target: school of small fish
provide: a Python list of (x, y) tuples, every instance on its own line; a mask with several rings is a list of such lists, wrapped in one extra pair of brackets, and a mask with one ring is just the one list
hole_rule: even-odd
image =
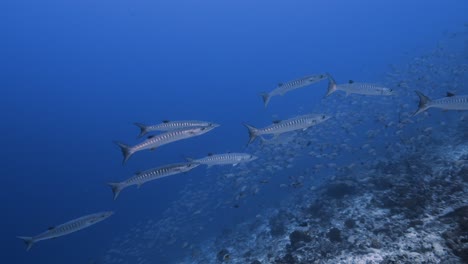
[[(167, 210), (165, 219), (157, 222), (150, 220), (135, 231), (135, 236), (164, 238), (168, 245), (180, 242), (182, 248), (188, 248), (197, 255), (197, 248), (185, 241), (180, 241), (175, 234), (184, 230), (184, 226), (190, 226), (191, 236), (198, 237), (204, 228), (200, 221), (191, 221), (201, 215), (209, 217), (210, 211), (247, 206), (244, 197), (256, 195), (263, 186), (279, 180), (272, 177), (276, 172), (294, 168), (293, 162), (298, 162), (306, 156), (320, 161), (311, 168), (296, 171), (295, 175), (289, 177), (289, 184), (280, 183), (280, 188), (301, 188), (306, 183), (318, 179), (311, 179), (310, 175), (317, 175), (322, 171), (342, 171), (353, 170), (359, 167), (371, 169), (373, 164), (380, 158), (376, 155), (384, 148), (393, 155), (399, 152), (390, 150), (416, 148), (416, 142), (430, 139), (431, 127), (421, 127), (421, 136), (406, 138), (404, 127), (428, 119), (428, 108), (438, 108), (444, 110), (468, 111), (468, 95), (456, 95), (453, 90), (463, 90), (463, 87), (454, 87), (449, 84), (438, 84), (424, 74), (422, 68), (429, 66), (431, 71), (443, 71), (444, 66), (437, 67), (430, 63), (431, 57), (443, 56), (443, 51), (438, 49), (433, 54), (416, 58), (408, 67), (407, 71), (403, 72), (396, 70), (386, 75), (385, 85), (350, 81), (343, 84), (337, 84), (331, 74), (323, 73), (310, 75), (280, 84), (270, 92), (261, 94), (265, 108), (269, 103), (272, 96), (281, 95), (328, 79), (328, 88), (324, 93), (325, 97), (320, 105), (320, 111), (313, 113), (301, 113), (293, 117), (277, 121), (270, 125), (260, 128), (245, 123), (249, 137), (248, 144), (253, 143), (255, 139), (260, 138), (259, 147), (255, 149), (248, 145), (252, 152), (246, 153), (225, 153), (213, 154), (200, 158), (189, 158), (184, 162), (164, 165), (136, 173), (131, 177), (122, 181), (109, 183), (115, 200), (123, 189), (136, 184), (138, 188), (144, 183), (190, 171), (202, 165), (213, 166), (230, 165), (239, 169), (237, 173), (228, 171), (220, 174), (207, 170), (205, 177), (197, 181), (213, 186), (204, 191), (193, 189), (190, 183), (182, 190), (177, 208), (178, 212), (192, 212), (191, 217), (184, 219), (175, 219), (170, 215), (180, 215), (176, 212)], [(132, 155), (142, 150), (153, 150), (170, 143), (202, 135), (220, 126), (214, 122), (194, 120), (166, 121), (152, 125), (134, 123), (140, 129), (139, 138), (153, 132), (162, 132), (151, 136), (134, 146), (116, 142), (123, 154), (123, 163), (127, 162)], [(36, 242), (67, 235), (89, 227), (108, 218), (115, 213), (108, 211), (83, 216), (52, 228), (38, 235), (32, 237), (18, 236), (25, 242), (28, 251)], [(224, 201), (207, 201), (211, 191), (215, 192), (230, 185), (235, 191), (225, 193)], [(399, 142), (384, 140), (390, 144), (384, 146), (378, 146), (371, 143), (360, 144), (359, 137), (364, 137), (370, 142), (377, 138), (401, 138)], [(458, 83), (467, 75), (468, 69), (466, 65), (461, 69), (453, 69), (453, 83)], [(355, 126), (373, 123), (375, 128), (358, 132), (354, 130)], [(370, 161), (354, 158), (356, 152), (376, 157), (374, 161)], [(405, 100), (411, 96), (419, 98), (419, 105), (412, 108)], [(354, 115), (353, 110), (360, 113), (370, 111), (369, 116), (376, 117), (371, 120)], [(431, 99), (426, 94), (433, 95), (440, 94), (449, 90), (446, 97)], [(337, 95), (329, 96), (336, 91), (343, 91), (347, 97)], [(118, 248), (125, 248), (127, 241), (118, 241)], [(213, 181), (213, 174), (220, 176), (224, 181)], [(460, 115), (459, 123), (466, 122), (466, 115)], [(445, 125), (443, 120), (433, 120), (434, 124)], [(384, 109), (394, 109), (394, 113), (380, 112)], [(199, 201), (204, 201), (204, 207), (194, 201), (194, 197)], [(392, 115), (398, 115), (398, 121), (393, 121)], [(342, 143), (336, 145), (336, 139)], [(343, 167), (336, 164), (348, 164)], [(114, 263), (112, 259), (108, 259), (109, 263)], [(424, 93), (419, 90), (425, 88)], [(162, 226), (167, 228), (156, 228)]]

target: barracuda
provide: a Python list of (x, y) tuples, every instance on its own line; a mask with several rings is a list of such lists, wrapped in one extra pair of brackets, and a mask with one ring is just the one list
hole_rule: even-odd
[(252, 143), (258, 136), (271, 134), (277, 136), (283, 133), (292, 131), (297, 130), (305, 130), (310, 127), (314, 126), (327, 120), (331, 117), (323, 114), (309, 114), (307, 115), (302, 115), (273, 124), (264, 128), (259, 129), (247, 124), (243, 125), (247, 127), (249, 134), (250, 138), (248, 144)]
[(204, 158), (194, 160), (190, 159), (188, 160), (194, 163), (208, 165), (208, 167), (210, 167), (214, 165), (231, 165), (235, 166), (240, 163), (249, 162), (254, 160), (258, 158), (257, 157), (253, 155), (246, 153), (227, 153), (223, 154), (215, 154), (213, 155), (211, 154)]
[(268, 93), (261, 93), (262, 98), (265, 106), (266, 108), (272, 96), (283, 95), (293, 90), (311, 85), (320, 81), (327, 78), (329, 76), (326, 74), (317, 74), (315, 75), (311, 75), (307, 76), (287, 82), (278, 84), (277, 88)]
[(394, 95), (393, 90), (376, 84), (368, 83), (358, 83), (351, 81), (349, 83), (337, 85), (333, 78), (330, 75), (329, 78), (328, 90), (326, 96), (328, 96), (336, 91), (342, 91), (346, 93), (346, 95), (353, 94), (384, 96), (389, 96)]
[(455, 95), (451, 93), (447, 93), (447, 97), (442, 98), (433, 100), (430, 99), (421, 92), (419, 91), (415, 91), (419, 98), (419, 103), (418, 110), (412, 115), (414, 116), (430, 108), (439, 108), (445, 110), (468, 110), (468, 95)]
[(192, 120), (188, 120), (170, 121), (166, 120), (162, 122), (162, 123), (154, 125), (148, 125), (140, 123), (133, 123), (140, 128), (140, 133), (138, 136), (139, 138), (145, 135), (150, 132), (157, 131), (170, 131), (180, 129), (195, 127), (208, 127), (214, 125), (218, 125), (216, 124), (211, 122), (203, 121)]
[(70, 221), (55, 227), (53, 227), (43, 233), (33, 237), (23, 237), (19, 236), (18, 238), (23, 240), (27, 247), (26, 251), (29, 251), (33, 245), (33, 244), (43, 240), (46, 240), (63, 236), (76, 232), (80, 230), (91, 226), (106, 219), (114, 214), (111, 210), (106, 212), (103, 212), (87, 215)]
[(137, 173), (130, 178), (122, 182), (108, 183), (108, 184), (112, 189), (114, 197), (113, 197), (115, 201), (122, 190), (130, 186), (135, 185), (139, 188), (143, 184), (147, 182), (163, 178), (169, 176), (189, 171), (200, 165), (198, 164), (189, 162), (187, 163), (182, 163), (172, 164), (152, 169)]
[(119, 142), (115, 142), (121, 149), (124, 158), (123, 161), (123, 165), (135, 153), (139, 151), (148, 149), (153, 150), (160, 146), (173, 142), (201, 135), (206, 133), (219, 126), (220, 125), (214, 124), (209, 125), (211, 126), (201, 127), (196, 127), (183, 129), (173, 130), (165, 133), (152, 136), (148, 137), (148, 139), (134, 146), (130, 146)]

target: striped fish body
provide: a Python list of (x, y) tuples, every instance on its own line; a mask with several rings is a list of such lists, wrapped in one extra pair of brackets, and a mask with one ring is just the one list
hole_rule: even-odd
[(133, 176), (125, 181), (121, 182), (108, 183), (112, 190), (114, 200), (116, 200), (122, 190), (130, 186), (135, 185), (139, 187), (143, 184), (147, 182), (163, 178), (169, 176), (189, 171), (195, 168), (201, 164), (192, 163), (193, 162), (181, 163), (172, 164), (152, 169), (137, 173)]
[(325, 115), (319, 114), (312, 114), (300, 116), (285, 120), (275, 124), (257, 130), (257, 135), (262, 135), (271, 134), (278, 135), (287, 132), (298, 130), (304, 130), (312, 126), (314, 126), (329, 119), (330, 117)]
[(277, 136), (283, 133), (303, 129), (301, 130), (305, 130), (310, 127), (314, 126), (327, 120), (331, 117), (326, 115), (320, 114), (309, 114), (295, 117), (287, 120), (282, 121), (278, 123), (259, 129), (247, 124), (243, 125), (247, 127), (249, 134), (249, 140), (248, 144), (252, 143), (258, 136), (270, 134)]
[(414, 116), (430, 108), (437, 108), (447, 110), (468, 110), (468, 95), (457, 95), (459, 96), (452, 95), (443, 98), (432, 100), (421, 92), (419, 91), (415, 91), (419, 98), (419, 103), (418, 110), (412, 115)]
[(147, 149), (154, 149), (160, 146), (177, 141), (201, 135), (211, 130), (211, 127), (194, 127), (196, 128), (180, 129), (174, 130), (161, 134), (151, 137), (141, 143), (136, 145), (132, 147), (133, 152), (139, 151)]
[(135, 153), (142, 150), (148, 149), (153, 150), (160, 146), (177, 141), (201, 135), (206, 133), (210, 131), (214, 128), (220, 126), (216, 124), (211, 124), (210, 126), (204, 127), (194, 127), (169, 131), (165, 133), (156, 135), (150, 137), (144, 141), (134, 146), (129, 146), (125, 144), (119, 142), (115, 142), (120, 148), (124, 157), (123, 162), (124, 163)]
[(344, 84), (338, 85), (336, 86), (336, 90), (340, 90), (346, 92), (347, 95), (352, 94), (371, 95), (375, 95), (388, 96), (393, 95), (393, 93), (392, 89), (391, 89), (381, 86), (375, 84), (367, 83), (351, 83), (349, 84)]
[(135, 125), (139, 127), (141, 131), (140, 132), (139, 137), (141, 137), (145, 135), (150, 132), (159, 131), (169, 131), (187, 128), (194, 127), (208, 127), (215, 124), (211, 122), (194, 120), (181, 120), (179, 121), (165, 121), (162, 123), (154, 125), (147, 125), (139, 123), (135, 123)]
[(122, 187), (123, 188), (134, 185), (140, 186), (144, 183), (162, 178), (173, 175), (189, 171), (199, 166), (199, 164), (193, 163), (178, 163), (176, 164), (172, 164), (152, 169), (141, 172), (136, 174), (132, 177), (126, 180), (121, 183)]
[(251, 161), (256, 159), (257, 157), (253, 155), (245, 153), (227, 153), (225, 154), (219, 154), (211, 155), (201, 159), (193, 160), (194, 163), (202, 164), (210, 166), (217, 165), (236, 165), (240, 163), (247, 162)]
[(317, 74), (315, 75), (311, 75), (307, 76), (294, 80), (284, 83), (279, 84), (275, 89), (268, 93), (261, 93), (261, 95), (263, 99), (265, 107), (267, 106), (272, 96), (283, 95), (290, 91), (300, 88), (305, 87), (318, 82), (327, 78), (328, 78), (328, 74)]
[(302, 78), (294, 80), (281, 84), (278, 85), (277, 88), (270, 92), (270, 96), (277, 95), (283, 95), (290, 91), (310, 85), (318, 82), (327, 78), (327, 74), (317, 74), (319, 75), (314, 75), (306, 76)]
[(433, 100), (428, 103), (427, 106), (430, 107), (443, 109), (448, 110), (468, 110), (468, 95), (458, 95), (460, 96), (455, 96), (442, 98)]
[(27, 246), (27, 251), (31, 248), (33, 244), (39, 241), (46, 240), (63, 236), (76, 232), (80, 230), (91, 226), (106, 219), (111, 216), (114, 212), (109, 211), (107, 212), (102, 212), (84, 216), (70, 221), (50, 229), (47, 231), (31, 238), (32, 237), (17, 237), (23, 239)]

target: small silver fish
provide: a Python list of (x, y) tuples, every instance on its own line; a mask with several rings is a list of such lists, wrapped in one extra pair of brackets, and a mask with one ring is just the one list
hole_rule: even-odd
[(310, 75), (284, 83), (280, 83), (275, 89), (268, 93), (261, 93), (262, 98), (264, 103), (264, 105), (266, 108), (271, 98), (272, 97), (278, 95), (283, 95), (290, 91), (300, 88), (305, 87), (320, 81), (327, 78), (329, 76), (326, 74), (317, 74), (315, 75)]
[(447, 97), (442, 98), (433, 100), (430, 99), (420, 91), (415, 91), (419, 98), (419, 103), (418, 110), (412, 115), (414, 116), (430, 108), (438, 108), (446, 110), (468, 110), (468, 95), (455, 95), (451, 93), (447, 93)]
[(162, 123), (154, 125), (148, 125), (140, 123), (133, 123), (140, 128), (140, 133), (138, 136), (139, 138), (145, 135), (150, 132), (157, 131), (168, 131), (187, 128), (192, 127), (208, 127), (212, 125), (217, 125), (214, 123), (205, 121), (189, 120), (184, 120), (174, 121), (164, 120)]
[(381, 86), (376, 84), (366, 83), (358, 83), (350, 81), (350, 83), (337, 85), (333, 78), (329, 74), (329, 79), (328, 90), (326, 96), (328, 96), (338, 90), (343, 91), (348, 95), (351, 94), (371, 95), (390, 96), (395, 94), (392, 89)]
[(193, 127), (169, 131), (165, 133), (152, 136), (148, 137), (146, 140), (134, 146), (129, 146), (120, 142), (115, 142), (121, 149), (122, 153), (124, 157), (123, 164), (135, 153), (142, 150), (148, 149), (153, 150), (160, 146), (173, 142), (180, 140), (189, 138), (201, 135), (206, 133), (219, 126), (220, 125), (214, 124), (209, 125), (211, 126), (199, 127)]
[(331, 117), (323, 114), (308, 114), (299, 116), (293, 118), (278, 122), (264, 128), (259, 129), (247, 124), (243, 125), (247, 127), (249, 134), (250, 138), (248, 144), (252, 143), (258, 136), (270, 134), (274, 135), (276, 137), (283, 133), (301, 129), (304, 130), (312, 126), (314, 126), (327, 120)]
[(235, 166), (240, 163), (249, 162), (254, 160), (258, 158), (257, 157), (253, 155), (246, 153), (224, 153), (226, 154), (221, 154), (209, 155), (206, 157), (200, 159), (190, 160), (190, 162), (207, 165), (210, 167), (214, 165), (231, 165)]
[(137, 173), (130, 178), (122, 182), (108, 183), (108, 185), (112, 188), (113, 194), (113, 199), (116, 200), (122, 190), (130, 186), (135, 185), (139, 188), (144, 183), (165, 177), (189, 171), (195, 168), (201, 164), (187, 162), (189, 163), (179, 163), (167, 165)]
[(52, 228), (36, 236), (32, 237), (25, 237), (19, 236), (16, 238), (22, 239), (25, 243), (27, 247), (26, 251), (30, 250), (34, 243), (44, 240), (55, 238), (70, 234), (91, 226), (106, 219), (114, 214), (111, 210), (106, 212), (103, 212), (87, 215), (70, 221), (60, 225)]

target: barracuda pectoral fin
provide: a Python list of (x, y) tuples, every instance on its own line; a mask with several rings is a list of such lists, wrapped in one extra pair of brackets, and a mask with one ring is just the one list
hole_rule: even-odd
[(209, 169), (214, 166), (212, 164), (208, 164), (207, 167)]
[(234, 163), (232, 166), (234, 167), (238, 165), (238, 163)]
[(307, 127), (305, 128), (303, 128), (302, 131), (305, 131), (309, 128)]
[(142, 183), (138, 183), (137, 185), (137, 189), (141, 189), (139, 188), (144, 184)]
[(157, 147), (154, 147), (149, 149), (150, 151), (154, 151)]

